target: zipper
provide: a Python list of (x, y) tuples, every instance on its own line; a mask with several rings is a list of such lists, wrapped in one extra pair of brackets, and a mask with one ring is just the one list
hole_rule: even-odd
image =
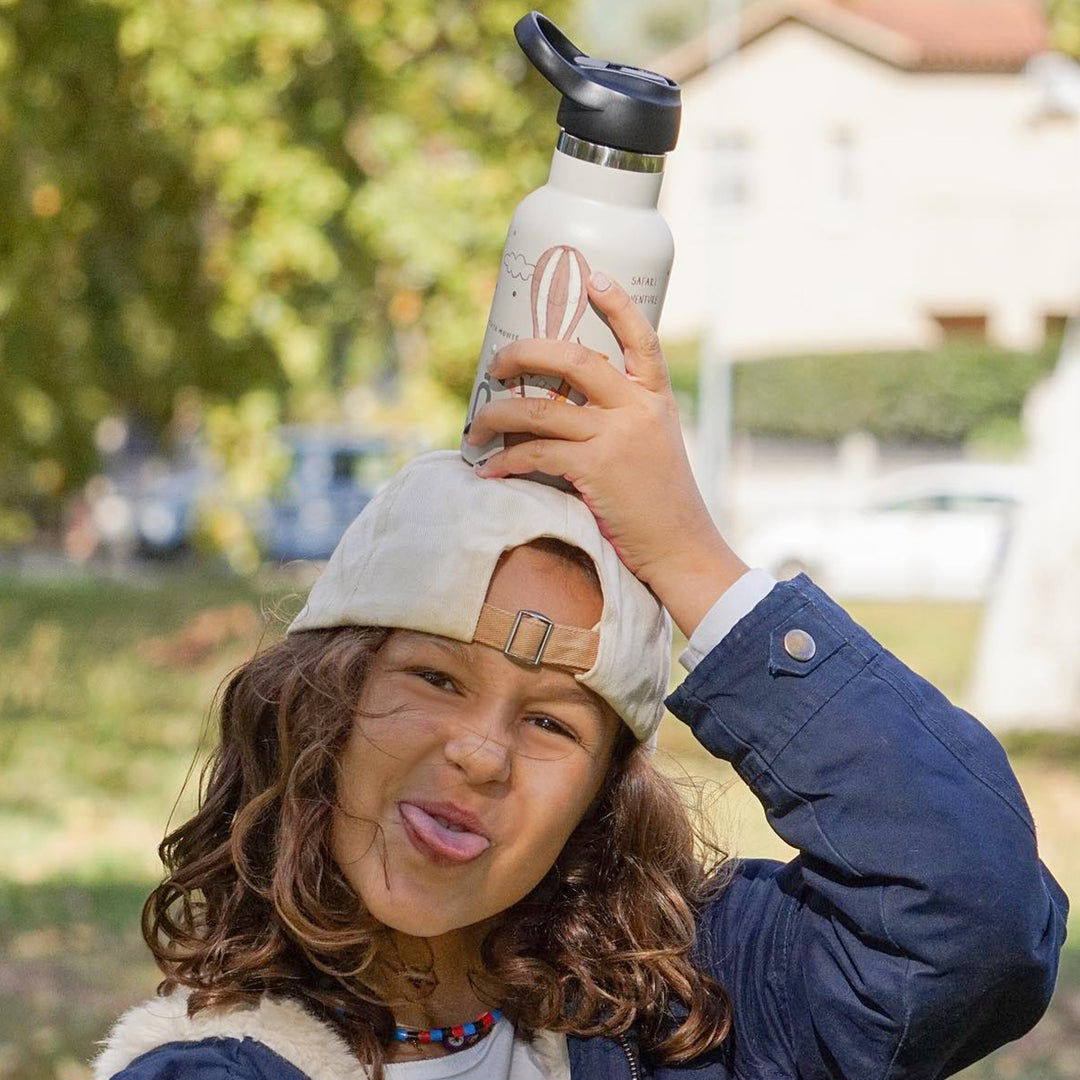
[(641, 1074), (637, 1060), (628, 1038), (625, 1034), (620, 1034), (616, 1038), (626, 1057), (632, 1080), (641, 1080)]

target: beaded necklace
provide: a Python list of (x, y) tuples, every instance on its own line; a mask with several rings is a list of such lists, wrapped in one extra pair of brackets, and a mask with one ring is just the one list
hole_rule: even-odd
[(395, 1025), (394, 1038), (398, 1043), (404, 1043), (420, 1048), (434, 1044), (441, 1045), (452, 1051), (464, 1049), (481, 1041), (493, 1028), (503, 1015), (498, 1008), (485, 1013), (474, 1021), (459, 1025), (427, 1029), (419, 1028), (411, 1028), (400, 1025)]

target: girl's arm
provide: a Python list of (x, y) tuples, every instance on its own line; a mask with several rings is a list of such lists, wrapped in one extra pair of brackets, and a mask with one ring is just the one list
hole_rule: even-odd
[(769, 1067), (798, 1078), (934, 1078), (951, 1074), (1032, 1027), (1050, 999), (1065, 931), (1067, 899), (1037, 856), (1033, 823), (1005, 754), (989, 732), (884, 649), (804, 576), (779, 584), (711, 651), (667, 702), (709, 751), (731, 762), (764, 805), (771, 826), (801, 854), (789, 863), (746, 862), (702, 922), (703, 950), (731, 995), (735, 1011), (735, 1053), (746, 1075), (768, 1075)]
[[(705, 658), (668, 703), (712, 753), (731, 761), (764, 804), (773, 829), (802, 852), (793, 862), (743, 864), (703, 925), (705, 955), (730, 990), (736, 1012), (735, 1048), (748, 1064), (741, 1075), (782, 1075), (817, 1080), (937, 1079), (1028, 1029), (1046, 1008), (1065, 931), (1066, 898), (1037, 857), (1031, 817), (1001, 747), (983, 727), (888, 653), (805, 577), (777, 585)], [(588, 294), (624, 346), (625, 377), (599, 354), (563, 341), (519, 341), (497, 354), (492, 372), (501, 379), (532, 371), (559, 376), (584, 393), (590, 405), (515, 398), (490, 403), (475, 417), (469, 438), (483, 444), (497, 431), (530, 432), (540, 437), (494, 455), (480, 475), (502, 476), (539, 471), (570, 478), (628, 568), (649, 585), (687, 636), (746, 568), (714, 528), (689, 469), (664, 359), (655, 333), (621, 287), (593, 277)]]

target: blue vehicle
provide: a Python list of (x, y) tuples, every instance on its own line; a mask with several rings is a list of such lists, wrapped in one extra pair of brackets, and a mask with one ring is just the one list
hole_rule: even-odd
[(346, 528), (388, 477), (388, 446), (385, 441), (318, 427), (287, 427), (280, 433), (293, 452), (292, 465), (286, 478), (269, 502), (257, 529), (262, 549), (268, 557), (279, 561), (299, 559), (319, 560), (328, 558)]
[(208, 488), (214, 480), (214, 473), (203, 463), (191, 462), (178, 469), (169, 471), (161, 464), (160, 471), (154, 470), (136, 486), (133, 498), (133, 520), (137, 550), (142, 554), (168, 556), (185, 551), (196, 526), (196, 505), (199, 494)]
[[(387, 440), (361, 437), (352, 432), (326, 427), (296, 425), (283, 428), (279, 434), (292, 454), (288, 473), (267, 501), (246, 510), (264, 554), (275, 561), (327, 559), (349, 523), (389, 477), (392, 467)], [(163, 464), (121, 488), (121, 496), (130, 506), (136, 549), (146, 556), (176, 556), (188, 550), (197, 524), (198, 502), (209, 492), (219, 488), (220, 477), (201, 455), (193, 455), (181, 467), (170, 469)]]

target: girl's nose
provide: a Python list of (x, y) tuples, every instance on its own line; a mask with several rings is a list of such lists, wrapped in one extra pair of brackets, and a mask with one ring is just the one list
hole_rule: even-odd
[(481, 730), (460, 729), (449, 735), (444, 746), (444, 756), (449, 763), (461, 770), (468, 783), (476, 785), (494, 782), (504, 783), (509, 779), (512, 755), (510, 746)]

